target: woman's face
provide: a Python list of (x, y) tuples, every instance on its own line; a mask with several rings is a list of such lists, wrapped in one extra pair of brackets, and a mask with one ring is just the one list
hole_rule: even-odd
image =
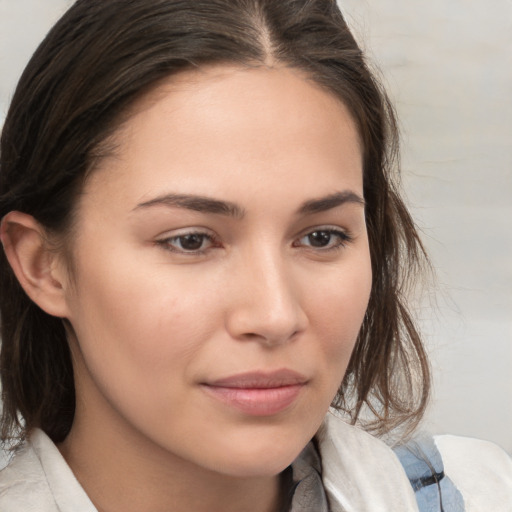
[(105, 435), (130, 435), (133, 443), (149, 446), (168, 456), (220, 473), (242, 476), (275, 474), (288, 466), (316, 432), (343, 378), (367, 305), (372, 280), (363, 202), (361, 150), (353, 121), (342, 104), (297, 71), (286, 69), (216, 67), (183, 74), (158, 88), (138, 104), (135, 112), (118, 133), (115, 154), (105, 159), (87, 181), (77, 208), (76, 234), (73, 243), (73, 275), (65, 289), (69, 319), (77, 337), (70, 340), (74, 359), (78, 402), (74, 428), (88, 424)]

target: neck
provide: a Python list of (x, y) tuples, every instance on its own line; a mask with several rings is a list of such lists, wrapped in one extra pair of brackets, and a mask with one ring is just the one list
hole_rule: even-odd
[(279, 476), (270, 476), (242, 478), (217, 473), (182, 459), (153, 444), (137, 432), (129, 432), (122, 428), (109, 429), (101, 422), (85, 425), (77, 416), (69, 434), (59, 448), (78, 480), (99, 512), (132, 512), (143, 510), (154, 512), (210, 512), (214, 511), (231, 512), (276, 512), (279, 508)]

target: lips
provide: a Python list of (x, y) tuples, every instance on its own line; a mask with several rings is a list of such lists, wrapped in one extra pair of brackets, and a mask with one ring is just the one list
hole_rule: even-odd
[(226, 377), (202, 384), (203, 390), (211, 397), (245, 414), (255, 416), (268, 416), (277, 414), (286, 410), (297, 400), (307, 382), (307, 378), (292, 370), (284, 369), (272, 372), (252, 372)]

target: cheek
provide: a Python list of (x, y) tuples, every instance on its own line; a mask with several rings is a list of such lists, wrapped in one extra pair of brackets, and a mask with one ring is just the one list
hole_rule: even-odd
[(317, 293), (311, 296), (311, 321), (313, 328), (317, 330), (317, 339), (322, 346), (327, 375), (335, 375), (334, 380), (341, 382), (356, 342), (367, 308), (371, 290), (372, 278), (370, 259), (363, 254), (361, 258), (352, 265), (345, 267), (339, 275), (334, 275), (325, 287)]
[(143, 430), (149, 423), (166, 431), (175, 410), (187, 410), (187, 387), (194, 375), (194, 362), (211, 336), (217, 316), (213, 301), (188, 283), (188, 293), (183, 294), (182, 283), (174, 279), (173, 286), (163, 286), (163, 275), (146, 275), (119, 261), (117, 266), (101, 272), (88, 272), (87, 279), (79, 283), (80, 296), (72, 323), (79, 341), (77, 391), (81, 391), (88, 403), (107, 403)]
[[(191, 363), (219, 322), (216, 302), (202, 285), (186, 276), (172, 275), (168, 266), (163, 265), (148, 272), (148, 265), (142, 265), (134, 259), (130, 260), (120, 254), (115, 254), (108, 259), (80, 262), (81, 273), (77, 278), (77, 293), (73, 300), (71, 323), (80, 342), (80, 350), (88, 370), (103, 388), (122, 394), (124, 385), (129, 389), (136, 388), (142, 397), (145, 391), (150, 396), (155, 396), (155, 389), (162, 390), (163, 395), (170, 387), (170, 380), (186, 375)], [(106, 262), (115, 261), (115, 265)]]
[[(151, 265), (133, 257), (129, 259), (129, 249), (123, 254), (110, 253), (100, 262), (87, 261), (81, 263), (81, 273), (78, 277), (78, 291), (73, 299), (72, 311), (76, 314), (71, 320), (85, 329), (93, 329), (107, 336), (118, 337), (124, 348), (132, 341), (147, 346), (160, 340), (168, 340), (180, 334), (183, 324), (190, 331), (198, 330), (211, 315), (198, 314), (201, 310), (212, 313), (212, 302), (201, 283), (180, 272), (174, 272), (166, 265)], [(107, 261), (115, 261), (114, 265)]]

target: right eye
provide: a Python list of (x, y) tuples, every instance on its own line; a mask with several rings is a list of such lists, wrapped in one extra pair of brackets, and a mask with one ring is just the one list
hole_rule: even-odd
[(352, 236), (340, 228), (326, 227), (320, 227), (307, 233), (294, 243), (295, 246), (308, 248), (314, 250), (327, 252), (343, 248), (352, 241)]
[(185, 254), (195, 255), (202, 254), (219, 245), (212, 235), (202, 232), (186, 232), (184, 233), (158, 240), (157, 244), (170, 251)]

